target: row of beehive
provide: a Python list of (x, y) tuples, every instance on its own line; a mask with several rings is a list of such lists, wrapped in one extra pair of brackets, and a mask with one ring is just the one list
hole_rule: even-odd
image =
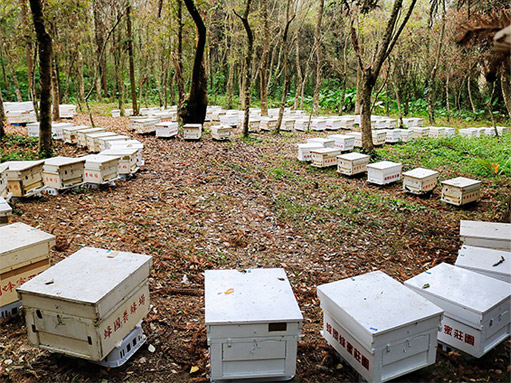
[[(7, 123), (12, 124), (20, 125), (35, 122), (37, 121), (37, 117), (34, 110), (34, 106), (32, 102), (4, 102), (3, 104), (6, 117)], [(59, 112), (60, 118), (73, 118), (76, 114), (76, 105), (63, 104), (59, 106)]]

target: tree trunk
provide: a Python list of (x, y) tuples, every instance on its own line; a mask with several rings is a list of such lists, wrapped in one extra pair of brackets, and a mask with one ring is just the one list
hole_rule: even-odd
[(361, 81), (360, 110), (360, 114), (362, 134), (362, 143), (363, 147), (366, 152), (371, 153), (374, 151), (374, 148), (372, 136), (371, 113), (371, 94), (375, 84), (373, 79), (371, 75), (364, 73), (363, 80)]
[(348, 34), (346, 34), (343, 50), (343, 75), (342, 73), (343, 81), (343, 85), (341, 97), (341, 104), (339, 110), (339, 115), (341, 116), (343, 115), (343, 111), (344, 105), (347, 86), (347, 68), (348, 70), (347, 56)]
[(138, 116), (137, 96), (136, 91), (135, 73), (134, 64), (133, 38), (131, 20), (131, 0), (127, 0), (126, 13), (127, 35), (127, 46), (129, 58), (130, 83), (132, 103), (133, 113), (134, 116)]
[(114, 33), (114, 72), (116, 84), (116, 88), (117, 94), (118, 104), (121, 116), (125, 116), (123, 101), (123, 96), (124, 90), (123, 81), (120, 79), (123, 74), (122, 63), (121, 64), (122, 59), (121, 54), (122, 56), (121, 48), (120, 35), (118, 31)]
[(83, 64), (83, 60), (81, 52), (79, 51), (77, 46), (77, 50), (78, 60), (77, 64), (78, 92), (78, 102), (81, 110), (81, 104), (82, 106), (85, 102), (85, 92), (84, 85)]
[(260, 71), (259, 77), (260, 81), (260, 90), (261, 112), (261, 116), (268, 116), (268, 69), (269, 61), (270, 39), (269, 14), (268, 7), (268, 0), (262, 0), (263, 25), (264, 25), (263, 49), (259, 71)]
[(52, 117), (53, 121), (59, 120), (60, 118), (59, 105), (60, 104), (59, 100), (60, 98), (58, 88), (58, 77), (56, 67), (56, 60), (55, 56), (53, 60), (52, 73), (52, 79), (51, 77), (52, 82), (53, 108), (53, 113)]
[(303, 77), (300, 64), (300, 51), (299, 47), (300, 43), (300, 40), (297, 35), (296, 42), (296, 70), (297, 72), (296, 87), (294, 105), (294, 110), (298, 109), (300, 94), (300, 89), (302, 81), (303, 81)]
[(101, 99), (101, 89), (106, 98), (107, 95), (106, 67), (106, 55), (102, 52), (102, 48), (104, 44), (104, 27), (103, 23), (100, 19), (100, 12), (99, 8), (103, 6), (100, 0), (93, 0), (93, 10), (94, 28), (96, 48), (96, 64), (98, 69), (99, 77), (99, 89), (100, 93), (98, 96), (98, 101), (102, 100)]
[(434, 104), (434, 86), (436, 75), (440, 62), (443, 43), (445, 32), (445, 10), (442, 15), (441, 24), (440, 38), (438, 42), (437, 50), (436, 54), (435, 63), (431, 73), (429, 81), (428, 102), (428, 109), (429, 121), (431, 124), (435, 124), (434, 109), (433, 102)]
[(471, 73), (470, 67), (467, 80), (467, 88), (469, 100), (471, 107), (473, 113), (476, 114), (476, 111), (473, 100), (471, 88), (471, 76), (470, 71)]
[(52, 70), (51, 66), (52, 52), (52, 41), (50, 36), (47, 32), (44, 25), (44, 19), (41, 0), (30, 0), (30, 6), (32, 13), (33, 20), (38, 42), (39, 56), (40, 90), (41, 94), (40, 105), (40, 119), (39, 148), (40, 156), (44, 158), (51, 156), (52, 152), (51, 131), (51, 118), (50, 114), (51, 104), (51, 84)]
[(321, 73), (322, 65), (321, 34), (321, 30), (322, 20), (324, 5), (324, 0), (319, 0), (319, 10), (315, 33), (314, 38), (314, 46), (316, 57), (316, 71), (315, 86), (313, 94), (313, 100), (312, 113), (314, 116), (318, 116), (319, 110), (319, 98), (321, 87)]
[(3, 99), (1, 91), (0, 92), (0, 141), (5, 135), (5, 114), (3, 104)]
[(488, 87), (489, 86), (491, 85), (491, 89), (490, 96), (488, 100), (486, 105), (490, 115), (490, 117), (492, 121), (492, 126), (494, 127), (495, 135), (498, 136), (499, 136), (498, 130), (496, 126), (496, 123), (495, 118), (493, 114), (492, 106), (495, 88), (495, 84), (493, 83), (488, 83)]
[(449, 90), (450, 73), (449, 69), (451, 68), (446, 68), (446, 81), (445, 85), (446, 99), (446, 104), (447, 118), (447, 122), (450, 122), (450, 108), (449, 95), (450, 97)]
[(511, 117), (511, 85), (510, 76), (505, 73), (504, 66), (502, 66), (500, 74), (501, 85), (502, 93), (504, 101), (509, 117), (510, 119)]
[[(232, 100), (234, 93), (234, 66), (233, 62), (234, 58), (230, 57), (229, 59), (228, 74), (228, 79), (226, 89), (226, 108), (228, 109), (232, 109)], [(230, 56), (232, 55), (232, 50), (230, 50)]]

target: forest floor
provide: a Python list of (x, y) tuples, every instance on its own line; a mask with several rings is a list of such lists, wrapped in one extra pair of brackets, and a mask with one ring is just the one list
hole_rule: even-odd
[[(441, 262), (454, 263), (461, 244), (459, 237), (459, 219), (498, 220), (502, 217), (504, 197), (511, 192), (510, 175), (475, 177), (470, 163), (473, 159), (469, 146), (460, 158), (446, 159), (441, 168), (441, 180), (461, 175), (483, 180), (482, 199), (477, 203), (459, 209), (441, 202), (439, 186), (430, 196), (420, 197), (404, 194), (400, 184), (379, 187), (368, 184), (363, 177), (344, 178), (331, 169), (317, 169), (296, 160), (296, 144), (321, 134), (306, 133), (258, 134), (248, 139), (235, 138), (230, 142), (214, 142), (208, 133), (198, 142), (140, 136), (128, 131), (128, 119), (96, 116), (95, 123), (109, 130), (133, 136), (144, 143), (145, 165), (132, 180), (115, 182), (117, 186), (16, 201), (13, 205), (15, 216), (11, 221), (20, 221), (58, 235), (58, 246), (53, 252), (54, 260), (59, 261), (84, 246), (88, 246), (150, 254), (155, 258), (150, 282), (152, 310), (143, 323), (148, 342), (121, 368), (107, 369), (79, 360), (50, 353), (28, 345), (23, 318), (0, 325), (0, 382), (121, 382), (207, 382), (208, 362), (203, 293), (204, 269), (284, 267), (305, 318), (298, 348), (297, 372), (293, 382), (342, 382), (359, 380), (349, 365), (339, 361), (336, 353), (321, 336), (322, 314), (316, 292), (317, 285), (380, 269), (401, 282)], [(438, 351), (437, 364), (396, 379), (403, 382), (460, 381), (509, 381), (511, 343), (509, 339), (479, 359), (468, 359), (458, 353)], [(437, 148), (429, 152), (405, 144), (379, 149), (380, 158), (403, 158), (403, 170), (408, 170), (443, 153)], [(35, 151), (12, 139), (2, 143), (3, 155)], [(508, 158), (511, 145), (509, 136), (500, 138), (492, 153)], [(73, 146), (56, 143), (56, 154), (76, 157), (86, 152)], [(8, 133), (25, 135), (25, 129), (8, 126)], [(78, 124), (89, 124), (85, 115), (79, 115), (73, 121)], [(151, 354), (149, 344), (156, 348)]]

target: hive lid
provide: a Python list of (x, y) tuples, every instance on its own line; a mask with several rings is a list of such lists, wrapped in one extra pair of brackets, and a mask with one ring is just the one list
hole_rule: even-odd
[(139, 150), (138, 148), (130, 147), (113, 147), (111, 148), (100, 152), (100, 155), (112, 156), (120, 156), (131, 155), (129, 156), (136, 154)]
[(479, 185), (482, 183), (479, 181), (463, 177), (457, 177), (452, 179), (447, 180), (440, 182), (444, 185), (452, 186), (456, 187), (463, 188)]
[(206, 324), (262, 323), (275, 322), (301, 321), (303, 318), (284, 269), (251, 269), (242, 271), (232, 270), (206, 270), (205, 275), (205, 314)]
[(39, 160), (35, 161), (11, 161), (5, 162), (9, 167), (9, 171), (23, 171), (31, 168), (36, 166), (44, 164), (45, 160)]
[(511, 276), (511, 252), (507, 251), (497, 250), (480, 247), (468, 246), (464, 245), (460, 250), (455, 265), (461, 267), (472, 269), (486, 270), (490, 273), (495, 274)]
[(369, 159), (369, 156), (361, 153), (355, 152), (349, 152), (351, 153), (343, 154), (336, 157), (339, 159), (351, 161), (362, 159)]
[[(11, 207), (4, 198), (0, 196), (0, 216), (6, 216), (11, 215), (12, 211), (12, 209)], [(1, 236), (0, 239), (1, 241)], [(1, 268), (1, 263), (0, 266)]]
[(79, 158), (85, 159), (87, 164), (88, 163), (96, 163), (101, 164), (110, 162), (117, 161), (121, 158), (120, 157), (116, 157), (103, 155), (99, 154), (94, 154), (92, 155), (87, 155)]
[(111, 136), (101, 137), (100, 140), (103, 141), (109, 141), (124, 140), (129, 139), (129, 137), (125, 135), (120, 135), (116, 134), (115, 136)]
[(84, 135), (91, 133), (98, 132), (102, 132), (106, 130), (102, 128), (90, 128), (88, 129), (84, 129), (79, 131), (80, 134), (86, 134)]
[(403, 173), (403, 176), (411, 177), (416, 178), (422, 178), (429, 177), (434, 175), (438, 175), (439, 173), (438, 171), (422, 168), (417, 168)]
[(320, 143), (300, 143), (302, 144), (297, 144), (298, 148), (303, 149), (318, 149), (323, 148), (323, 145)]
[(371, 343), (370, 339), (376, 336), (416, 322), (442, 314), (442, 310), (438, 307), (381, 271), (377, 271), (365, 274), (322, 285), (317, 287), (318, 295), (321, 299), (323, 309), (325, 300), (336, 310), (333, 314), (340, 313), (345, 317), (348, 327), (357, 326), (357, 331), (366, 342)]
[(507, 223), (488, 222), (478, 221), (460, 220), (460, 237), (472, 237), (476, 238), (489, 239), (504, 240), (511, 241), (511, 224)]
[(182, 126), (185, 128), (202, 128), (202, 124), (196, 123), (189, 123)]
[(334, 135), (330, 135), (326, 136), (330, 139), (334, 139), (332, 140), (339, 139), (354, 139), (354, 137), (352, 136), (341, 134), (332, 134)]
[(349, 136), (351, 136), (356, 138), (360, 138), (362, 137), (362, 133), (360, 132), (350, 132), (346, 134)]
[[(20, 292), (61, 299), (67, 301), (90, 304), (97, 304), (113, 290), (119, 286), (124, 280), (132, 279), (129, 284), (130, 290), (124, 292), (127, 293), (148, 278), (152, 257), (148, 255), (85, 247), (38, 275), (18, 288)], [(147, 273), (135, 273), (139, 270), (147, 269)]]
[(311, 150), (311, 153), (328, 154), (340, 154), (341, 152), (341, 150), (336, 148), (318, 148), (320, 149), (315, 149)]
[(166, 122), (160, 122), (155, 125), (157, 127), (178, 127), (178, 123), (176, 122), (164, 121)]
[(58, 156), (56, 157), (50, 158), (46, 160), (45, 161), (45, 165), (54, 166), (61, 166), (70, 165), (86, 161), (82, 158), (74, 158), (68, 157)]
[(0, 173), (1, 175), (4, 171), (8, 170), (9, 166), (7, 163), (0, 163)]
[(73, 127), (76, 126), (72, 123), (63, 123), (65, 122), (57, 123), (53, 122), (52, 124), (52, 128), (64, 128)]
[[(435, 297), (443, 301), (449, 302), (457, 306), (461, 306), (466, 310), (480, 314), (484, 313), (511, 295), (511, 285), (487, 276), (462, 268), (456, 267), (446, 263), (442, 263), (406, 281), (405, 285), (421, 291), (426, 295)], [(428, 285), (427, 289), (422, 287)]]
[(111, 132), (95, 132), (93, 133), (89, 133), (85, 135), (89, 138), (99, 138), (116, 136), (118, 134)]
[(93, 129), (89, 126), (84, 125), (81, 125), (77, 126), (72, 126), (63, 128), (63, 131), (72, 132), (80, 131), (88, 129)]
[(307, 143), (315, 143), (317, 142), (325, 144), (326, 143), (334, 143), (336, 142), (332, 139), (326, 138), (309, 138), (311, 139), (307, 139)]
[(393, 167), (401, 166), (402, 164), (389, 161), (381, 161), (379, 162), (378, 162), (370, 164), (367, 165), (368, 168), (378, 169), (382, 170), (383, 169), (387, 169)]

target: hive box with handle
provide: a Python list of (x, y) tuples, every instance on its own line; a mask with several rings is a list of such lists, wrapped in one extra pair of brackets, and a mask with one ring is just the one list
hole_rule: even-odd
[(511, 224), (507, 223), (460, 220), (460, 238), (463, 243), (470, 246), (484, 247), (511, 252)]
[(421, 168), (418, 168), (402, 173), (403, 179), (403, 191), (418, 195), (427, 193), (431, 191), (436, 187), (438, 179), (439, 172), (433, 170)]
[(505, 282), (511, 283), (511, 252), (507, 251), (490, 249), (489, 248), (469, 246), (464, 245), (459, 251), (455, 266), (464, 268)]
[(85, 160), (81, 158), (59, 157), (54, 157), (46, 160), (43, 169), (43, 174), (44, 184), (46, 187), (53, 188), (58, 190), (79, 185), (83, 182)]
[(452, 179), (446, 180), (441, 182), (442, 188), (441, 193), (441, 199), (442, 201), (452, 205), (459, 206), (477, 201), (480, 197), (481, 193), (481, 182), (479, 181), (463, 177), (457, 177)]
[(43, 170), (44, 160), (37, 161), (12, 161), (4, 163), (9, 166), (7, 173), (8, 190), (15, 197), (24, 197), (31, 194), (31, 192), (43, 186)]

